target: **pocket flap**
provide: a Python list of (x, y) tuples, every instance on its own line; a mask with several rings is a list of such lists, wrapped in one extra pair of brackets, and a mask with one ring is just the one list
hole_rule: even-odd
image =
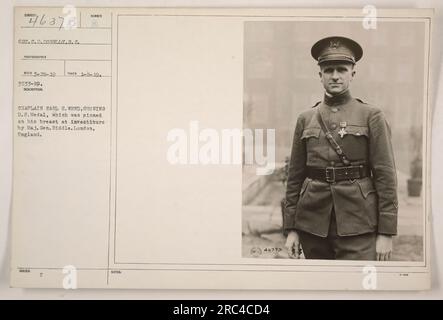
[(365, 199), (367, 198), (369, 194), (373, 193), (377, 192), (376, 191), (371, 180), (369, 179), (366, 179), (362, 180), (357, 180), (357, 182), (362, 194)]
[(303, 194), (306, 190), (308, 185), (311, 180), (310, 178), (306, 178), (303, 183), (302, 186), (300, 193), (300, 195), (304, 195)]
[(369, 136), (369, 132), (368, 127), (360, 126), (354, 126), (350, 125), (345, 129), (347, 133), (356, 136), (364, 136), (368, 137)]
[(322, 128), (306, 128), (305, 130), (304, 128), (301, 139), (303, 139), (311, 137), (319, 138), (320, 133), (321, 129)]

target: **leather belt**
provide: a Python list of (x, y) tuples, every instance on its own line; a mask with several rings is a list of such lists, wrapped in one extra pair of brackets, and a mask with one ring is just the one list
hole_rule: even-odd
[(359, 179), (364, 178), (369, 176), (369, 171), (367, 165), (356, 165), (354, 166), (332, 167), (321, 168), (313, 167), (308, 167), (308, 177), (312, 179), (317, 180), (324, 181), (329, 183), (333, 183), (337, 181)]

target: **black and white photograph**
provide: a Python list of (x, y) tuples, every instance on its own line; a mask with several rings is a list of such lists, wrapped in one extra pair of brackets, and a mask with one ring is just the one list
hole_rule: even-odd
[(433, 49), (434, 12), (432, 8), (387, 9), (366, 5), (356, 8), (166, 8), (80, 7), (73, 5), (53, 7), (22, 6), (14, 8), (12, 109), (13, 159), (11, 209), (11, 257), (7, 270), (12, 288), (195, 290), (307, 290), (311, 291), (424, 290), (431, 288), (438, 214), (431, 215), (431, 183), (440, 183), (431, 164), (431, 129), (434, 118), (434, 100), (438, 92)]
[(336, 19), (327, 21), (253, 21), (244, 23), (244, 97), (243, 128), (275, 129), (275, 169), (264, 175), (257, 175), (255, 166), (244, 162), (243, 168), (242, 253), (247, 258), (340, 260), (389, 261), (424, 262), (425, 217), (423, 189), (427, 91), (426, 78), (429, 71), (426, 62), (425, 22), (401, 20), (354, 21)]

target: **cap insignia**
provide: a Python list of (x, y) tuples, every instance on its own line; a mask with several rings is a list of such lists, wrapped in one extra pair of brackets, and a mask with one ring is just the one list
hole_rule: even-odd
[(338, 40), (331, 40), (330, 43), (330, 48), (337, 49), (340, 45), (340, 41)]

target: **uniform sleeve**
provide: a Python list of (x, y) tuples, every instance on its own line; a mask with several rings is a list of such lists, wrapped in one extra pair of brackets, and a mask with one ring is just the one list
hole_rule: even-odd
[(397, 235), (397, 214), (398, 210), (397, 187), (397, 180), (394, 156), (391, 141), (391, 134), (389, 126), (382, 111), (377, 109), (372, 115), (369, 121), (369, 133), (370, 138), (369, 143), (369, 154), (371, 168), (374, 176), (374, 182), (378, 197), (378, 209), (379, 213), (378, 222), (378, 234)]
[(305, 142), (301, 139), (303, 131), (303, 120), (299, 116), (296, 126), (293, 138), (291, 157), (289, 162), (287, 186), (286, 188), (285, 205), (283, 224), (285, 233), (294, 228), (295, 222), (296, 207), (299, 197), (300, 190), (306, 175), (306, 147)]

